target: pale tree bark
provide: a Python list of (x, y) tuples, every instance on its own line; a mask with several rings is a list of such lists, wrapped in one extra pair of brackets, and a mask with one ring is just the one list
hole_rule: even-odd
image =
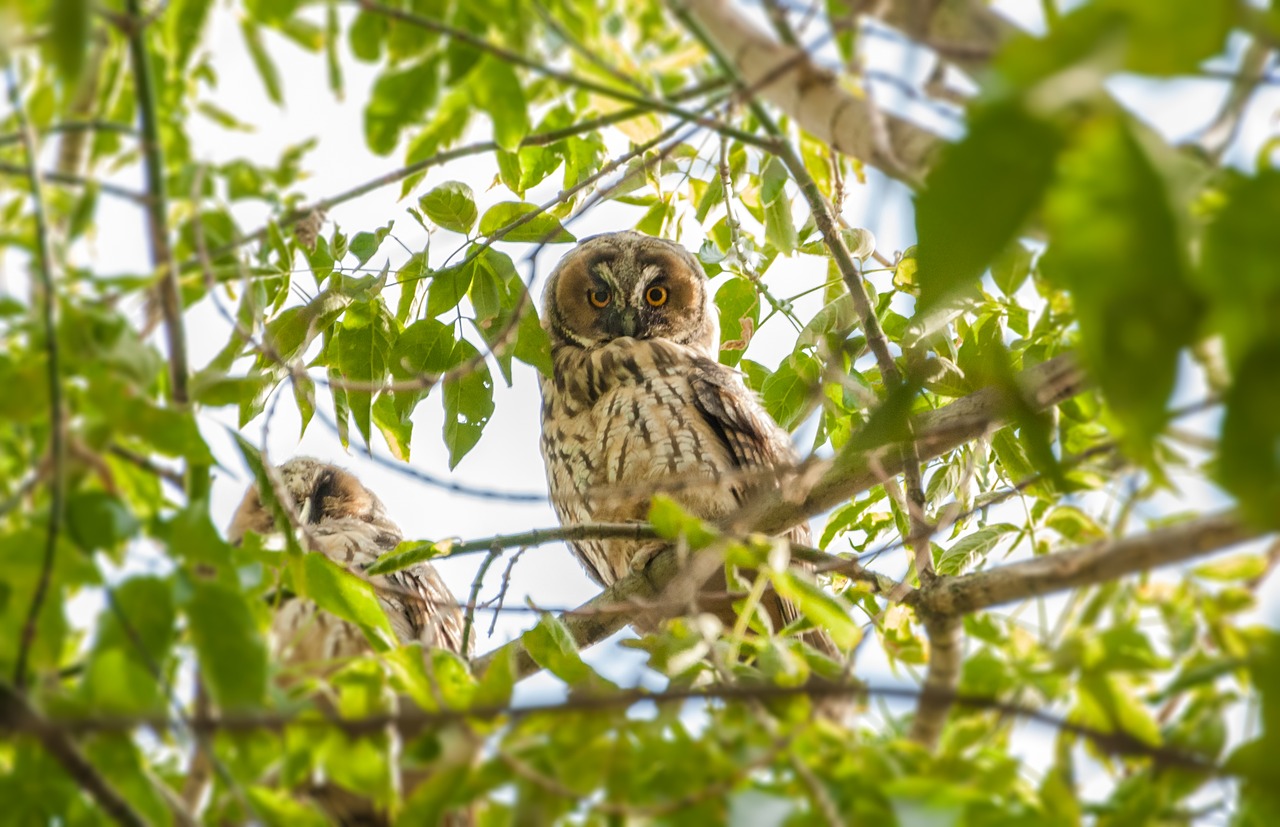
[(985, 69), (999, 46), (1020, 31), (1015, 25), (990, 8), (983, 0), (856, 0), (852, 5), (854, 14), (861, 14), (900, 31), (912, 39), (938, 52), (941, 58), (972, 75)]
[(737, 7), (727, 0), (668, 0), (674, 9), (687, 13), (735, 67), (743, 81), (759, 97), (782, 109), (807, 131), (836, 150), (861, 159), (895, 177), (914, 182), (922, 177), (943, 141), (939, 136), (905, 119), (875, 111), (863, 95), (845, 88), (837, 75), (815, 64), (802, 48), (782, 44), (750, 22)]

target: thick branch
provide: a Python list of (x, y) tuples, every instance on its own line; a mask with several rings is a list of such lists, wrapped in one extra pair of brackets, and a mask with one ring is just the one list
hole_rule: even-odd
[(143, 827), (147, 823), (102, 776), (80, 751), (64, 728), (45, 719), (32, 709), (21, 695), (9, 687), (0, 684), (0, 728), (27, 733), (36, 738), (50, 755), (57, 760), (72, 779), (111, 817), (120, 824)]
[(1246, 524), (1234, 512), (1224, 512), (1126, 538), (1101, 541), (1091, 545), (953, 578), (908, 596), (905, 601), (924, 614), (959, 616), (994, 606), (1108, 581), (1130, 574), (1193, 559), (1260, 536), (1263, 532)]
[(893, 0), (889, 2), (862, 0), (863, 13), (904, 33), (914, 40), (937, 51), (942, 58), (971, 74), (985, 68), (999, 46), (1019, 31), (1018, 27), (993, 10), (984, 0)]
[[(864, 453), (847, 450), (835, 459), (821, 464), (822, 477), (799, 502), (779, 502), (763, 512), (753, 528), (769, 534), (778, 534), (816, 513), (820, 513), (879, 483), (883, 474), (898, 473), (903, 461), (899, 451), (888, 452), (873, 465)], [(674, 550), (669, 549), (655, 556), (644, 571), (623, 578), (574, 612), (560, 617), (580, 649), (601, 641), (627, 624), (632, 618), (617, 612), (597, 612), (597, 608), (630, 602), (641, 604), (662, 598), (664, 588), (685, 569)], [(1002, 390), (989, 387), (915, 419), (916, 443), (921, 460), (935, 458), (1005, 423), (1008, 408)], [(1082, 390), (1086, 380), (1069, 355), (1061, 356), (1023, 372), (1020, 378), (1028, 403), (1039, 409), (1059, 403)], [(483, 671), (501, 649), (515, 648), (518, 659), (518, 674), (528, 676), (538, 668), (517, 640), (476, 660), (476, 668)], [(667, 601), (663, 607), (678, 605)]]
[[(861, 159), (895, 177), (919, 181), (942, 142), (938, 136), (909, 121), (884, 113), (873, 113), (866, 99), (847, 92), (836, 75), (816, 65), (802, 49), (781, 44), (753, 25), (738, 8), (726, 0), (668, 0), (679, 11), (687, 12), (731, 61), (742, 78), (759, 96), (783, 110), (815, 137), (837, 150)], [(883, 116), (888, 140), (880, 142), (875, 135), (875, 114)], [(884, 143), (893, 150), (891, 158)]]

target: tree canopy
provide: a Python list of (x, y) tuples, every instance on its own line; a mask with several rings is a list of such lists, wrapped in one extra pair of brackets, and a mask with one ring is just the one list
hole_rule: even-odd
[[(396, 823), (429, 824), (468, 810), (479, 824), (1000, 825), (1280, 824), (1273, 737), (1280, 731), (1280, 653), (1272, 569), (1280, 550), (1280, 331), (1279, 6), (1221, 0), (1086, 0), (1079, 2), (692, 0), (0, 0), (0, 488), (0, 806), (16, 824), (324, 824), (324, 812), (299, 790), (317, 778), (369, 797)], [(551, 365), (537, 294), (556, 257), (591, 231), (629, 227), (685, 243), (710, 277), (721, 324), (720, 362), (737, 369), (805, 456), (794, 488), (714, 525), (657, 494), (646, 525), (527, 526), (499, 536), (453, 537), (446, 509), (424, 507), (426, 532), (380, 559), (376, 572), (424, 561), (468, 561), (467, 634), (481, 642), (476, 659), (388, 644), (368, 583), (287, 543), (285, 552), (226, 543), (214, 478), (233, 464), (271, 490), (269, 432), (282, 410), (356, 456), (381, 456), (426, 505), (444, 492), (490, 510), (544, 499), (542, 476), (463, 476), (480, 445), (511, 451), (496, 416), (536, 420), (529, 392)], [(651, 565), (574, 608), (550, 612), (536, 573), (509, 595), (512, 577), (568, 538), (633, 534), (671, 541)], [(280, 684), (265, 634), (281, 589), (363, 627), (379, 650), (299, 686)], [(849, 654), (835, 663), (756, 612), (764, 587), (779, 591)], [(688, 585), (723, 567), (744, 619), (732, 630), (686, 612)], [(644, 657), (644, 679), (619, 682), (588, 652), (644, 611), (667, 622), (613, 645)], [(549, 673), (565, 689), (551, 701), (520, 696), (520, 680)], [(768, 539), (809, 517), (818, 528), (812, 549)], [(343, 211), (374, 193), (397, 197), (393, 213)], [(522, 630), (510, 643), (481, 630), (495, 613)], [(304, 111), (324, 121), (324, 135), (297, 134), (288, 120)], [(814, 713), (836, 697), (857, 711), (842, 723)], [(814, 564), (820, 585), (795, 576), (789, 558)], [(121, 269), (112, 251), (140, 250), (146, 263)], [(320, 168), (316, 153), (336, 140), (341, 163)], [(735, 575), (748, 566), (767, 572), (754, 588)]]

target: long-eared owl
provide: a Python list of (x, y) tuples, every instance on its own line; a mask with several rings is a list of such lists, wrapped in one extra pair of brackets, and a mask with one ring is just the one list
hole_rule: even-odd
[[(544, 293), (544, 322), (552, 345), (553, 377), (542, 377), (542, 448), (553, 505), (563, 525), (645, 520), (652, 493), (664, 490), (695, 516), (713, 521), (730, 515), (762, 487), (779, 486), (779, 475), (796, 463), (789, 435), (769, 417), (737, 372), (717, 362), (718, 320), (699, 261), (678, 244), (630, 231), (588, 237), (566, 256), (551, 274)], [(664, 545), (662, 541), (579, 540), (569, 545), (592, 578), (603, 587), (644, 566)], [(794, 607), (771, 593), (765, 604), (776, 627), (795, 618)], [(802, 523), (785, 534), (792, 542), (808, 544), (810, 527)], [(826, 635), (816, 631), (805, 638), (830, 654), (833, 650)], [(709, 590), (725, 588), (721, 577), (706, 584)]]
[[(276, 469), (306, 531), (307, 548), (360, 575), (379, 555), (396, 547), (402, 539), (401, 530), (389, 517), (381, 500), (350, 472), (312, 458), (295, 457)], [(463, 622), (459, 605), (433, 566), (424, 562), (391, 574), (368, 577), (400, 643), (420, 642), (425, 646), (460, 652)], [(289, 599), (276, 612), (271, 631), (273, 654), (284, 667), (313, 668), (372, 651), (360, 629), (319, 609), (312, 601)], [(227, 537), (237, 544), (247, 531), (268, 535), (276, 530), (271, 512), (264, 507), (256, 485), (249, 489), (235, 513)]]

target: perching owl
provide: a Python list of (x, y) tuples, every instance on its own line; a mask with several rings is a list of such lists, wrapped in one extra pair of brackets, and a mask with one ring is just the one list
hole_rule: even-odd
[[(399, 527), (389, 518), (380, 499), (345, 470), (309, 457), (296, 457), (279, 466), (278, 473), (305, 530), (304, 543), (313, 551), (359, 575), (383, 553), (395, 548), (403, 538)], [(431, 564), (424, 562), (390, 574), (369, 577), (398, 641), (403, 644), (420, 642), (425, 646), (460, 652), (463, 624), (460, 606)], [(360, 628), (322, 611), (310, 600), (290, 599), (283, 604), (273, 620), (271, 635), (274, 655), (287, 667), (314, 668), (372, 651)], [(236, 511), (227, 534), (230, 541), (237, 544), (247, 531), (268, 535), (276, 530), (272, 514), (264, 507), (256, 486), (250, 488)]]
[[(303, 541), (308, 551), (325, 555), (329, 560), (359, 575), (383, 553), (396, 547), (403, 538), (399, 527), (389, 518), (381, 500), (348, 471), (312, 458), (296, 457), (277, 468), (283, 493), (287, 493), (304, 531)], [(432, 565), (424, 562), (390, 574), (367, 576), (399, 642), (460, 652), (462, 647), (463, 616), (459, 605)], [(290, 673), (325, 674), (345, 659), (373, 651), (360, 628), (321, 610), (313, 601), (294, 598), (284, 602), (274, 616), (270, 635), (273, 658)], [(388, 817), (360, 794), (324, 781), (312, 785), (306, 792), (334, 822), (345, 825), (380, 825), (389, 823)], [(237, 544), (249, 530), (265, 536), (277, 531), (271, 512), (264, 506), (256, 486), (252, 486), (236, 510), (227, 539)], [(446, 816), (445, 825), (469, 825), (472, 819), (464, 813)], [(406, 775), (401, 781), (408, 788), (414, 785), (416, 778)]]
[[(736, 372), (717, 362), (718, 320), (701, 266), (687, 250), (672, 242), (629, 231), (592, 236), (566, 255), (550, 276), (544, 295), (544, 323), (552, 343), (553, 377), (542, 377), (542, 447), (553, 505), (562, 524), (645, 520), (652, 492), (665, 491), (695, 516), (712, 521), (730, 515), (763, 486), (777, 486), (780, 480), (770, 471), (794, 465), (795, 455), (788, 434), (770, 418)], [(594, 581), (605, 586), (642, 567), (665, 545), (660, 541), (580, 540), (569, 545)], [(795, 608), (771, 593), (765, 604), (777, 629), (795, 617)], [(805, 523), (786, 533), (791, 541), (807, 545), (811, 536)], [(835, 651), (823, 633), (810, 633), (806, 638), (829, 653)], [(707, 584), (710, 590), (724, 590), (723, 579)]]

